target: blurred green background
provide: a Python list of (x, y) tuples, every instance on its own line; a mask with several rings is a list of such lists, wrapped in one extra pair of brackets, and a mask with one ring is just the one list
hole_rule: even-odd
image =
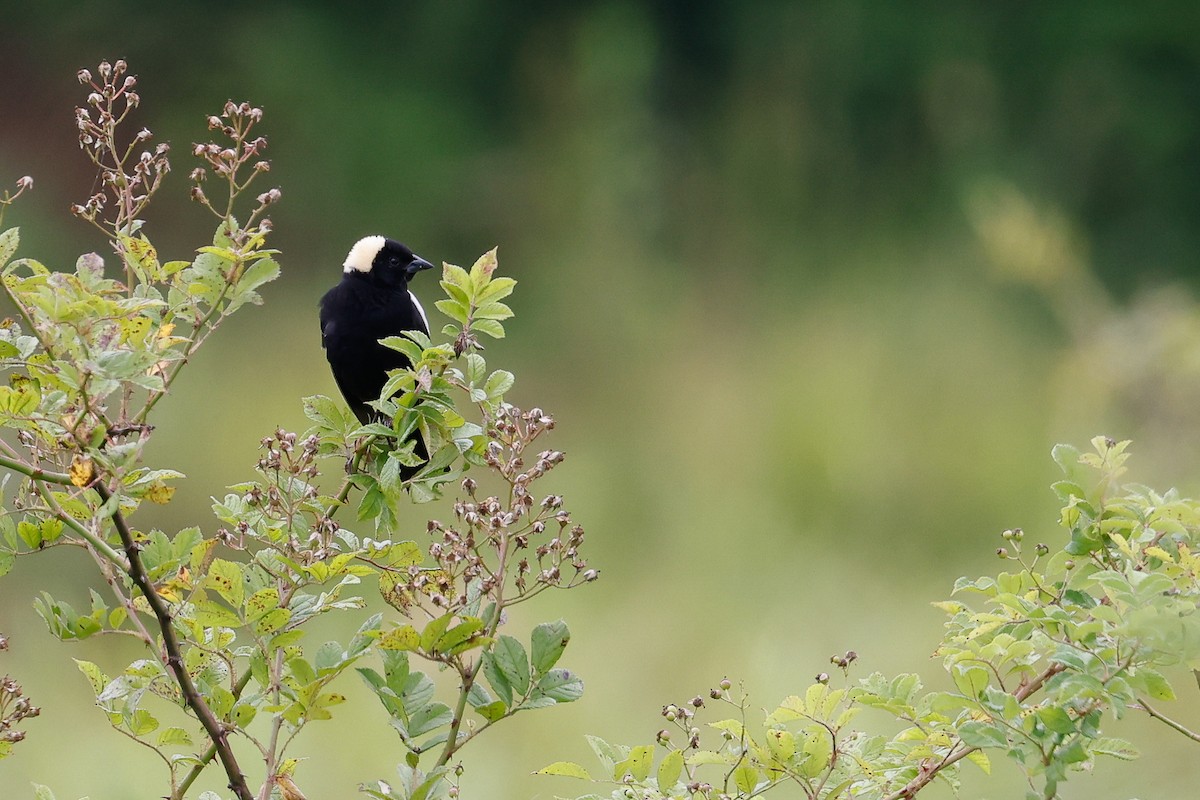
[[(62, 267), (104, 243), (65, 209), (89, 195), (94, 178), (75, 141), (76, 69), (123, 56), (139, 76), (143, 105), (137, 120), (174, 145), (174, 169), (147, 230), (167, 257), (185, 257), (210, 234), (210, 217), (186, 201), (190, 143), (207, 137), (203, 119), (230, 98), (262, 105), (281, 203), (274, 216), (285, 275), (209, 344), (160, 408), (152, 461), (190, 475), (170, 506), (141, 514), (140, 526), (213, 525), (208, 498), (250, 475), (258, 438), (278, 425), (303, 430), (302, 395), (335, 392), (320, 350), (314, 306), (357, 237), (380, 232), (404, 240), (425, 258), (464, 264), (498, 244), (502, 271), (520, 280), (508, 339), (489, 348), (489, 359), (518, 373), (512, 401), (554, 411), (567, 464), (550, 479), (586, 528), (599, 583), (534, 604), (514, 626), (565, 615), (576, 634), (564, 663), (584, 674), (588, 694), (576, 705), (520, 717), (468, 748), (466, 795), (504, 800), (565, 794), (582, 786), (528, 773), (554, 759), (588, 760), (583, 732), (633, 744), (652, 740), (661, 705), (686, 699), (730, 675), (763, 707), (804, 686), (834, 652), (857, 649), (865, 670), (916, 671), (942, 682), (929, 654), (940, 634), (940, 600), (959, 574), (993, 571), (999, 530), (1022, 525), (1034, 540), (1059, 544), (1050, 445), (1103, 433), (1135, 440), (1134, 478), (1195, 493), (1200, 471), (1200, 318), (1194, 302), (1200, 229), (1200, 5), (1069, 1), (1055, 3), (727, 2), (430, 3), (82, 4), (49, 1), (5, 5), (0, 31), (0, 182), (31, 173), (37, 186), (4, 220), (22, 227), (22, 254)], [(162, 791), (156, 759), (110, 731), (69, 657), (92, 658), (113, 671), (135, 651), (55, 644), (30, 608), (37, 589), (86, 606), (85, 560), (58, 552), (22, 561), (0, 587), (0, 626), (14, 646), (0, 661), (45, 709), (14, 757), (0, 764), (0, 798), (30, 797), (29, 780), (50, 784), (61, 798), (146, 798)], [(351, 796), (354, 781), (389, 776), (400, 752), (373, 700), (347, 680), (353, 704), (300, 742), (311, 759), (297, 778), (312, 800)], [(1200, 778), (1194, 747), (1139, 718), (1114, 727), (1144, 749), (1139, 764), (1108, 763), (1068, 784), (1064, 798), (1192, 797)], [(999, 764), (991, 782), (969, 775), (965, 797), (1010, 797), (1022, 791), (1014, 769)], [(1200, 710), (1188, 676), (1176, 716), (1195, 721)], [(428, 507), (406, 512), (413, 537), (422, 533)]]

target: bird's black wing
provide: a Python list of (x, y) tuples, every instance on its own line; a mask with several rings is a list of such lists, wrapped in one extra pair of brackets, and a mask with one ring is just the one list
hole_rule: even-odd
[(366, 403), (376, 400), (387, 380), (388, 371), (411, 365), (403, 354), (379, 344), (380, 339), (411, 330), (420, 330), (428, 334), (428, 326), (413, 296), (407, 292), (381, 293), (377, 291), (367, 291), (351, 281), (345, 279), (322, 297), (320, 312), (323, 345), (336, 383), (347, 403), (360, 422), (385, 421)]

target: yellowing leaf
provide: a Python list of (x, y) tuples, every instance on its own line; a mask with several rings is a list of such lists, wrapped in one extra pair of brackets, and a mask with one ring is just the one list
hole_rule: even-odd
[(482, 256), (475, 262), (470, 271), (470, 277), (473, 290), (477, 292), (488, 283), (497, 266), (497, 249), (493, 248)]
[(77, 456), (73, 460), (69, 468), (68, 472), (72, 484), (81, 488), (91, 483), (94, 477), (94, 468), (90, 458)]
[(160, 481), (151, 485), (145, 495), (147, 499), (154, 503), (162, 505), (169, 503), (175, 492), (175, 487), (166, 484)]
[(985, 750), (974, 750), (969, 752), (966, 758), (976, 765), (986, 774), (990, 774), (991, 768), (990, 760)]
[(378, 648), (385, 650), (394, 650), (409, 651), (419, 649), (421, 641), (418, 632), (410, 625), (405, 625), (386, 632), (379, 637)]

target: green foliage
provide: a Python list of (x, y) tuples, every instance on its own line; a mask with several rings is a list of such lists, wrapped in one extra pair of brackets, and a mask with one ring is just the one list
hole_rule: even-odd
[[(75, 661), (114, 730), (157, 753), (166, 769), (170, 800), (182, 800), (201, 772), (219, 760), (236, 797), (301, 796), (289, 750), (307, 724), (330, 719), (345, 701), (340, 680), (356, 671), (378, 697), (404, 751), (399, 780), (362, 786), (369, 796), (430, 800), (457, 792), (453, 761), (462, 745), (514, 713), (570, 702), (582, 696), (582, 680), (557, 665), (570, 637), (564, 621), (544, 623), (522, 637), (500, 632), (509, 608), (552, 588), (570, 588), (597, 578), (580, 554), (584, 534), (556, 494), (534, 495), (535, 484), (563, 460), (562, 452), (531, 447), (555, 425), (542, 409), (521, 410), (504, 401), (515, 380), (509, 371), (488, 369), (477, 337), (501, 338), (515, 280), (497, 276), (494, 250), (468, 270), (444, 266), (447, 344), (419, 334), (384, 341), (409, 356), (413, 366), (393, 373), (376, 404), (393, 423), (359, 426), (341, 404), (323, 396), (304, 399), (312, 429), (300, 434), (279, 429), (263, 439), (255, 474), (212, 503), (216, 526), (192, 526), (172, 533), (135, 526), (142, 503), (169, 503), (182, 472), (144, 462), (154, 409), (200, 346), (230, 315), (261, 300), (258, 290), (280, 274), (263, 211), (280, 198), (277, 189), (261, 194), (243, 225), (233, 216), (238, 199), (266, 165), (255, 160), (266, 141), (251, 134), (262, 111), (230, 102), (208, 125), (230, 141), (195, 146), (206, 167), (193, 171), (193, 197), (219, 218), (215, 235), (190, 259), (162, 260), (140, 216), (169, 166), (164, 145), (140, 158), (115, 146), (117, 126), (137, 103), (120, 63), (102, 66), (94, 92), (80, 116), (81, 145), (105, 176), (104, 190), (74, 211), (105, 234), (125, 279), (110, 276), (98, 254), (82, 255), (71, 272), (56, 272), (29, 257), (11, 261), (20, 244), (16, 228), (0, 233), (0, 278), (22, 321), (0, 325), (0, 367), (9, 379), (0, 389), (0, 425), (15, 435), (0, 441), (0, 464), (19, 478), (0, 522), (0, 576), (24, 557), (68, 546), (85, 549), (99, 568), (86, 611), (43, 592), (34, 603), (51, 634), (65, 642), (117, 635), (141, 641), (146, 654), (114, 669), (81, 657)], [(444, 521), (430, 521), (420, 541), (399, 538), (401, 508), (436, 500), (457, 492)], [(354, 490), (360, 491), (357, 519), (373, 536), (360, 536), (336, 518)], [(310, 622), (332, 617), (340, 640), (313, 642)], [(365, 616), (364, 590), (378, 592), (392, 610)], [(228, 191), (225, 201), (213, 199), (201, 186), (209, 174)], [(242, 765), (266, 764), (254, 793)], [(423, 463), (409, 439), (416, 432), (432, 454)], [(449, 671), (457, 681), (435, 684), (430, 671)], [(420, 465), (414, 477), (402, 480), (400, 468)], [(6, 756), (19, 731), (1, 743)]]
[[(956, 581), (953, 599), (934, 604), (949, 616), (938, 650), (950, 689), (928, 691), (915, 673), (889, 678), (877, 673), (832, 689), (828, 674), (750, 724), (745, 695), (733, 696), (727, 681), (704, 698), (664, 707), (663, 716), (683, 737), (678, 745), (670, 728), (659, 732), (655, 744), (629, 748), (591, 739), (600, 770), (558, 761), (539, 772), (615, 785), (612, 798), (750, 798), (786, 783), (810, 798), (910, 799), (936, 778), (957, 789), (960, 762), (969, 761), (986, 773), (1001, 755), (1025, 772), (1036, 798), (1055, 798), (1072, 772), (1093, 768), (1102, 757), (1125, 761), (1138, 758), (1136, 745), (1103, 734), (1104, 721), (1138, 709), (1197, 742), (1200, 736), (1156, 709), (1157, 703), (1175, 700), (1173, 681), (1200, 667), (1200, 501), (1121, 483), (1130, 444), (1097, 437), (1086, 454), (1060, 444), (1053, 452), (1066, 477), (1053, 486), (1064, 504), (1060, 521), (1069, 538), (1056, 553), (1043, 543), (1028, 547), (1022, 529), (1005, 530), (998, 555), (1012, 568), (994, 575)], [(869, 734), (850, 725), (864, 708), (900, 723), (892, 737)], [(714, 701), (735, 713), (702, 726), (695, 717)], [(858, 656), (852, 652), (832, 660), (845, 673)]]

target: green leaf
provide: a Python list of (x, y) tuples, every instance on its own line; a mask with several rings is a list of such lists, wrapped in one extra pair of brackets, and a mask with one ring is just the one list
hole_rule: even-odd
[(132, 733), (136, 736), (141, 737), (156, 730), (159, 726), (159, 722), (147, 711), (143, 709), (136, 709), (129, 717), (127, 721), (127, 726)]
[(1004, 732), (995, 725), (976, 721), (968, 721), (958, 728), (958, 733), (963, 743), (971, 747), (1007, 747), (1008, 742)]
[(988, 686), (989, 678), (987, 670), (981, 666), (960, 664), (955, 664), (952, 668), (952, 676), (956, 685), (960, 692), (969, 697), (978, 698)]
[(1061, 734), (1070, 734), (1075, 732), (1075, 724), (1065, 710), (1056, 706), (1046, 706), (1036, 710), (1037, 717), (1048, 730)]
[(591, 781), (592, 777), (585, 768), (575, 762), (557, 761), (538, 770), (533, 774), (571, 777)]
[(616, 764), (613, 773), (613, 780), (618, 781), (622, 780), (626, 773), (630, 774), (636, 781), (644, 781), (649, 775), (653, 760), (653, 745), (642, 745), (631, 749), (627, 758)]
[[(254, 622), (254, 627), (257, 633), (264, 635), (274, 633), (282, 629), (291, 619), (292, 613), (289, 609), (283, 608), (277, 608), (268, 612)], [(292, 633), (302, 633), (299, 631), (292, 631)], [(280, 638), (276, 636), (276, 641)]]
[(684, 759), (682, 751), (674, 749), (662, 759), (657, 772), (657, 784), (660, 792), (667, 795), (678, 781), (684, 766)]
[(497, 255), (497, 249), (494, 248), (479, 257), (473, 265), (469, 273), (470, 283), (473, 290), (472, 294), (476, 296), (481, 289), (488, 284), (498, 264)]
[(499, 399), (515, 384), (515, 378), (512, 373), (504, 370), (497, 370), (490, 375), (485, 384), (484, 389), (487, 395), (488, 399), (494, 401)]
[(524, 648), (520, 641), (510, 636), (501, 634), (497, 639), (493, 648), (492, 653), (498, 667), (517, 696), (524, 696), (529, 690), (531, 677), (528, 657)]
[(421, 648), (426, 651), (431, 651), (434, 645), (437, 641), (445, 632), (453, 618), (453, 614), (448, 613), (429, 622), (421, 633), (420, 642)]
[[(196, 603), (192, 617), (197, 624), (206, 627), (219, 627), (234, 628), (241, 625), (241, 620), (235, 613), (224, 606), (212, 600)], [(258, 627), (261, 623), (261, 619), (255, 626)], [(281, 608), (275, 611), (283, 611)]]
[(1093, 739), (1089, 746), (1090, 751), (1095, 754), (1104, 755), (1128, 761), (1141, 757), (1138, 748), (1128, 741), (1119, 738), (1107, 737)]
[(453, 655), (479, 645), (477, 635), (484, 627), (484, 620), (473, 617), (463, 617), (461, 623), (451, 628), (436, 641), (432, 650), (448, 655)]
[(1169, 701), (1175, 700), (1176, 696), (1170, 684), (1162, 674), (1154, 670), (1146, 668), (1140, 668), (1137, 674), (1137, 678), (1151, 697), (1158, 700)]
[(461, 303), (451, 299), (435, 300), (434, 306), (446, 316), (462, 324), (467, 324), (468, 316)]
[(489, 319), (476, 319), (472, 325), (472, 330), (479, 333), (483, 333), (493, 338), (500, 339), (505, 338), (505, 332), (501, 323), (495, 320)]
[(734, 770), (733, 777), (735, 783), (741, 791), (748, 794), (753, 791), (757, 784), (759, 774), (757, 769), (751, 764), (744, 762)]
[(531, 644), (532, 653), (531, 658), (534, 673), (539, 676), (546, 673), (558, 662), (570, 639), (570, 634), (567, 624), (562, 620), (543, 623), (535, 627), (532, 633)]
[(280, 274), (280, 266), (275, 260), (269, 257), (265, 257), (256, 261), (247, 268), (243, 273), (237, 284), (239, 294), (247, 293), (268, 282), (275, 280)]
[(625, 758), (627, 749), (620, 746), (611, 744), (597, 736), (585, 735), (590, 747), (597, 758), (607, 771), (611, 772), (614, 768), (615, 764)]
[(514, 279), (502, 276), (494, 278), (478, 292), (475, 298), (476, 303), (481, 306), (493, 302), (498, 301), (511, 294), (517, 283)]
[(157, 738), (158, 745), (176, 745), (191, 746), (193, 742), (189, 734), (185, 729), (178, 727), (170, 727), (163, 730)]
[(453, 285), (457, 286), (473, 294), (471, 278), (467, 272), (458, 266), (447, 263), (443, 265), (443, 271), (442, 280)]
[(492, 689), (509, 708), (513, 705), (513, 691), (512, 686), (505, 674), (493, 652), (484, 652), (483, 657), (483, 671)]
[(280, 597), (278, 590), (272, 587), (259, 590), (252, 595), (246, 602), (246, 620), (252, 622), (257, 620), (269, 612), (279, 607)]
[(582, 697), (584, 689), (583, 680), (576, 675), (565, 669), (554, 669), (543, 675), (536, 685), (537, 694), (554, 700), (561, 703), (571, 702)]
[(42, 535), (40, 527), (26, 520), (20, 520), (17, 525), (17, 534), (28, 547), (32, 549), (37, 549), (43, 542)]

